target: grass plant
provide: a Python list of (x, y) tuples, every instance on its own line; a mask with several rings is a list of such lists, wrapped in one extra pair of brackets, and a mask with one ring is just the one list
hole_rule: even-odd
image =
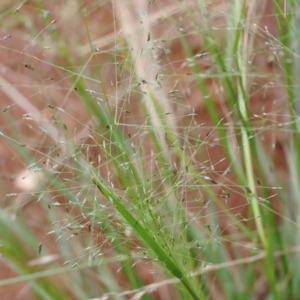
[(280, 299), (300, 299), (299, 250), (300, 170), (299, 117), (299, 18), (297, 1), (214, 1), (115, 1), (54, 1), (34, 0), (13, 4), (8, 0), (0, 9), (3, 38), (0, 43), (2, 61), (0, 74), (1, 110), (0, 128), (1, 170), (0, 250), (1, 256), (0, 294), (3, 299)]

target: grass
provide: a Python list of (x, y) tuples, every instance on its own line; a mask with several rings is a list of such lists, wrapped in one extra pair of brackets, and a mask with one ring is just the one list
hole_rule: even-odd
[(300, 181), (298, 79), (298, 5), (296, 1), (271, 1), (259, 4), (242, 1), (222, 1), (188, 2), (166, 1), (145, 3), (133, 0), (124, 2), (110, 1), (68, 1), (59, 4), (49, 1), (28, 1), (15, 6), (7, 2), (1, 9), (3, 39), (0, 45), (2, 59), (0, 144), (1, 150), (1, 197), (0, 226), (1, 263), (0, 292), (7, 298), (32, 299), (299, 299), (300, 274), (297, 267), (299, 258), (299, 209)]

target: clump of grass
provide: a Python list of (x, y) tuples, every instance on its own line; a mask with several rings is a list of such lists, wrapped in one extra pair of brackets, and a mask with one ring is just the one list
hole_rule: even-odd
[[(4, 96), (0, 134), (5, 156), (3, 176), (3, 201), (0, 215), (1, 229), (0, 240), (3, 264), (16, 275), (0, 280), (0, 286), (18, 286), (18, 296), (40, 299), (100, 299), (212, 299), (258, 298), (295, 299), (299, 296), (299, 273), (294, 262), (299, 251), (296, 236), (299, 229), (297, 215), (299, 182), (298, 169), (297, 75), (297, 27), (297, 3), (292, 1), (283, 5), (277, 1), (266, 4), (261, 14), (254, 3), (189, 3), (165, 2), (144, 4), (139, 1), (95, 3), (63, 3), (53, 9), (43, 0), (14, 7), (5, 7), (2, 12), (6, 32), (0, 46), (7, 59), (7, 74), (3, 74), (1, 90)], [(263, 26), (267, 17), (271, 18), (272, 28)], [(105, 20), (102, 27), (97, 26), (99, 16)], [(61, 26), (64, 21), (69, 27)]]

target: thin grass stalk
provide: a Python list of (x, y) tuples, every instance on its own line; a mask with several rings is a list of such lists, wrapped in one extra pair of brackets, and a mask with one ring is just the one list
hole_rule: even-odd
[[(249, 137), (247, 130), (243, 124), (241, 127), (243, 146), (243, 152), (244, 164), (249, 191), (247, 196), (250, 200), (259, 236), (264, 248), (268, 247), (262, 221), (261, 216), (259, 205), (257, 199), (256, 186), (255, 182), (253, 166), (252, 167), (251, 149), (249, 139), (252, 137)], [(238, 98), (239, 110), (243, 119), (248, 123), (248, 115), (246, 106), (247, 100), (243, 91), (247, 91), (247, 72), (248, 50), (249, 44), (247, 28), (246, 27), (246, 32), (242, 36), (239, 43), (238, 57), (238, 61), (240, 68), (242, 80), (242, 88), (239, 84), (238, 89)], [(239, 1), (236, 1), (236, 14), (238, 17), (240, 9)]]
[[(275, 275), (272, 241), (273, 241), (272, 237), (267, 238), (263, 224), (262, 217), (258, 201), (255, 181), (251, 150), (251, 146), (249, 132), (245, 127), (243, 122), (241, 127), (243, 146), (243, 154), (245, 171), (249, 190), (248, 197), (250, 201), (255, 220), (257, 230), (262, 244), (268, 255), (265, 262), (267, 267), (264, 273), (265, 273), (269, 283), (269, 286), (275, 299), (280, 299), (276, 288)], [(241, 76), (241, 83), (238, 87), (238, 97), (239, 109), (243, 120), (249, 123), (249, 118), (246, 105), (247, 101), (246, 94), (247, 96), (247, 84), (248, 86), (247, 71), (248, 51), (252, 49), (252, 44), (248, 30), (250, 26), (249, 21), (255, 9), (255, 2), (252, 2), (248, 8), (248, 13), (247, 22), (245, 27), (245, 31), (238, 45), (238, 55), (237, 60)], [(236, 16), (240, 10), (239, 3), (236, 1)]]
[[(294, 79), (292, 78), (294, 65), (291, 62), (293, 58), (291, 54), (292, 44), (292, 38), (295, 38), (292, 34), (293, 30), (292, 22), (295, 17), (295, 9), (299, 8), (294, 1), (288, 1), (274, 0), (276, 14), (279, 31), (279, 40), (281, 44), (281, 51), (283, 52), (282, 63), (282, 67), (284, 76), (287, 98), (292, 130), (291, 142), (289, 146), (288, 159), (290, 170), (290, 175), (293, 181), (293, 197), (299, 201), (300, 193), (300, 187), (299, 183), (300, 175), (300, 154), (299, 125), (297, 111), (293, 91)], [(287, 284), (289, 291), (294, 291), (293, 275), (287, 279)], [(296, 59), (300, 59), (298, 55)], [(291, 161), (290, 157), (292, 157), (292, 164)]]

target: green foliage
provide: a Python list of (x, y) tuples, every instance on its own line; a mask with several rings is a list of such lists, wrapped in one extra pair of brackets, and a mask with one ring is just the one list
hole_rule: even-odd
[[(2, 197), (0, 217), (0, 241), (3, 266), (16, 275), (0, 279), (0, 288), (17, 287), (30, 299), (164, 299), (298, 299), (300, 276), (298, 268), (299, 236), (300, 163), (298, 86), (299, 54), (298, 5), (296, 1), (267, 1), (261, 12), (254, 2), (229, 1), (225, 10), (222, 2), (206, 1), (185, 4), (177, 1), (145, 2), (133, 1), (105, 1), (67, 1), (54, 7), (49, 1), (24, 2), (14, 8), (9, 2), (1, 8), (1, 21), (6, 35), (0, 44), (1, 54), (4, 58), (1, 91), (3, 95), (2, 121), (0, 125), (0, 146), (3, 151)], [(265, 22), (272, 24), (272, 28), (264, 26)]]

